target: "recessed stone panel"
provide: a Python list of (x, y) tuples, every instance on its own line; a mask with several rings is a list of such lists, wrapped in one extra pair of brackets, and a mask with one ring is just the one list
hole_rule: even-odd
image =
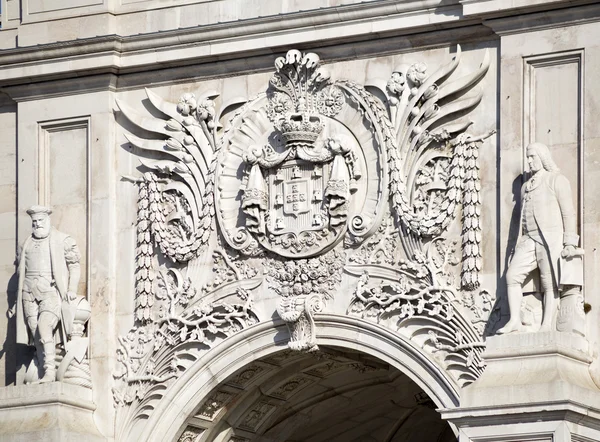
[(78, 294), (86, 296), (87, 291), (88, 245), (89, 191), (88, 149), (89, 143), (89, 122), (86, 118), (39, 124), (39, 147), (38, 154), (39, 194), (38, 199), (40, 204), (52, 207), (52, 223), (57, 230), (67, 232), (76, 240), (81, 252), (81, 276), (78, 288)]

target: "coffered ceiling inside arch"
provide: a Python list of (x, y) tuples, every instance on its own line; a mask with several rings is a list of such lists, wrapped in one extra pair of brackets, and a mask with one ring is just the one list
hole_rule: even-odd
[(335, 442), (398, 442), (402, 441), (421, 442), (448, 442), (456, 440), (448, 424), (441, 420), (434, 403), (412, 380), (395, 368), (367, 354), (323, 346), (319, 352), (301, 353), (285, 350), (253, 362), (234, 374), (216, 388), (205, 398), (199, 399), (199, 406), (194, 416), (189, 418), (185, 429), (178, 442)]

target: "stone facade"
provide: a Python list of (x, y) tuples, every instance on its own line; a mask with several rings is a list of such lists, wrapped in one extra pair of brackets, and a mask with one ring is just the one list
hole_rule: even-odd
[[(599, 307), (596, 250), (600, 235), (595, 178), (600, 171), (600, 131), (594, 119), (600, 106), (600, 87), (595, 80), (600, 64), (600, 5), (593, 1), (554, 0), (262, 1), (230, 0), (0, 0), (0, 308), (8, 313), (0, 322), (0, 440), (210, 441), (578, 441), (600, 441)], [(63, 291), (59, 263), (56, 246), (33, 250), (30, 214), (49, 213), (60, 239), (76, 245), (78, 278)], [(23, 321), (43, 316), (56, 315), (43, 331)], [(39, 293), (38, 272), (49, 282)]]

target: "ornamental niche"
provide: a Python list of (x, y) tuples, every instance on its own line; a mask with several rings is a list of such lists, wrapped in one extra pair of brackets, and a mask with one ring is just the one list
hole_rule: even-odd
[[(379, 323), (412, 341), (455, 378), (458, 385), (470, 384), (482, 371), (483, 337), (494, 300), (480, 286), (479, 273), (482, 267), (479, 147), (493, 132), (476, 137), (466, 132), (472, 122), (464, 117), (480, 103), (483, 93), (473, 88), (487, 73), (490, 62), (487, 52), (479, 69), (458, 78), (452, 78), (462, 56), (459, 46), (454, 58), (430, 73), (423, 62), (395, 70), (384, 89), (369, 89), (348, 80), (333, 80), (316, 55), (292, 50), (275, 61), (275, 70), (264, 95), (218, 106), (218, 93), (185, 94), (174, 104), (146, 89), (150, 103), (163, 118), (141, 115), (119, 101), (121, 113), (147, 138), (126, 135), (143, 165), (142, 177), (124, 177), (139, 185), (135, 323), (129, 334), (121, 338), (115, 399), (119, 405), (136, 405), (120, 415), (122, 429), (151, 411), (170, 383), (215, 343), (257, 322), (271, 320), (272, 311), (262, 318), (255, 306), (266, 289), (278, 294), (277, 313), (288, 325), (292, 351), (317, 351), (314, 315), (329, 310), (333, 296), (344, 296), (345, 310), (332, 312)], [(212, 254), (214, 261), (212, 280), (199, 283), (204, 258)], [(337, 293), (341, 283), (352, 286), (346, 293)], [(159, 267), (156, 255), (166, 258)]]

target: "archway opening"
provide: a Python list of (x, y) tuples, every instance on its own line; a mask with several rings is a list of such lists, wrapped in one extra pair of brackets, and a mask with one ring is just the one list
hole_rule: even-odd
[(254, 360), (228, 377), (203, 398), (198, 398), (198, 408), (187, 420), (179, 437), (179, 442), (372, 442), (455, 442), (456, 438), (450, 427), (435, 410), (436, 406), (426, 393), (404, 373), (380, 359), (357, 350), (331, 346), (321, 346), (318, 352), (304, 353), (285, 350)]

